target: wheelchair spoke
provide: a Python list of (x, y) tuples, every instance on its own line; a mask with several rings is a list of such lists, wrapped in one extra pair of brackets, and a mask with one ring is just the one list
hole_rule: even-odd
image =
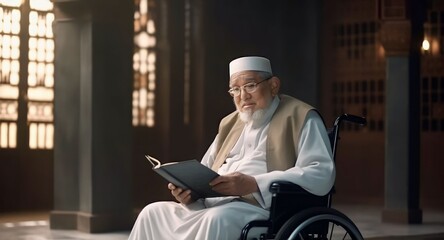
[(334, 228), (335, 224), (332, 224), (330, 231), (330, 235), (329, 239), (332, 239), (333, 231), (334, 233)]

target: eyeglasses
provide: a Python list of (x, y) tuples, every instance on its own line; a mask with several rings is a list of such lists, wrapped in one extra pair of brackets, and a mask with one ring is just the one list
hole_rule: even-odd
[(268, 78), (258, 82), (254, 82), (248, 83), (240, 87), (234, 87), (229, 89), (228, 92), (232, 97), (236, 97), (240, 96), (242, 90), (246, 91), (248, 93), (253, 93), (256, 91), (259, 84), (272, 78), (272, 76)]

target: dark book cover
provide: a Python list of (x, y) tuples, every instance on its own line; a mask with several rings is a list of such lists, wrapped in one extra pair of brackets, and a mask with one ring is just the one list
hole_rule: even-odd
[(210, 187), (209, 182), (215, 178), (220, 175), (209, 168), (203, 165), (196, 160), (191, 160), (161, 164), (160, 161), (150, 156), (146, 155), (146, 158), (150, 161), (153, 166), (153, 170), (169, 182), (170, 182), (176, 186), (185, 189), (189, 189), (192, 191), (191, 195), (193, 199), (216, 197), (224, 196), (223, 195), (212, 190), (211, 185)]

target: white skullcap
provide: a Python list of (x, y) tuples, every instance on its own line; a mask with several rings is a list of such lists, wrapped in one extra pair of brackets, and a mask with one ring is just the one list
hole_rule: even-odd
[(234, 74), (243, 71), (260, 71), (267, 72), (271, 74), (272, 74), (271, 66), (270, 62), (267, 58), (255, 56), (250, 56), (248, 57), (244, 57), (238, 58), (230, 62), (229, 66), (230, 76), (230, 77)]

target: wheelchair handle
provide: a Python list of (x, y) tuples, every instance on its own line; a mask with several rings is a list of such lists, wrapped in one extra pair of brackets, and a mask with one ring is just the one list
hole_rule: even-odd
[(366, 118), (350, 114), (343, 114), (337, 118), (334, 124), (336, 125), (340, 125), (339, 124), (342, 120), (350, 122), (355, 123), (362, 125), (366, 125), (367, 121), (366, 122)]

